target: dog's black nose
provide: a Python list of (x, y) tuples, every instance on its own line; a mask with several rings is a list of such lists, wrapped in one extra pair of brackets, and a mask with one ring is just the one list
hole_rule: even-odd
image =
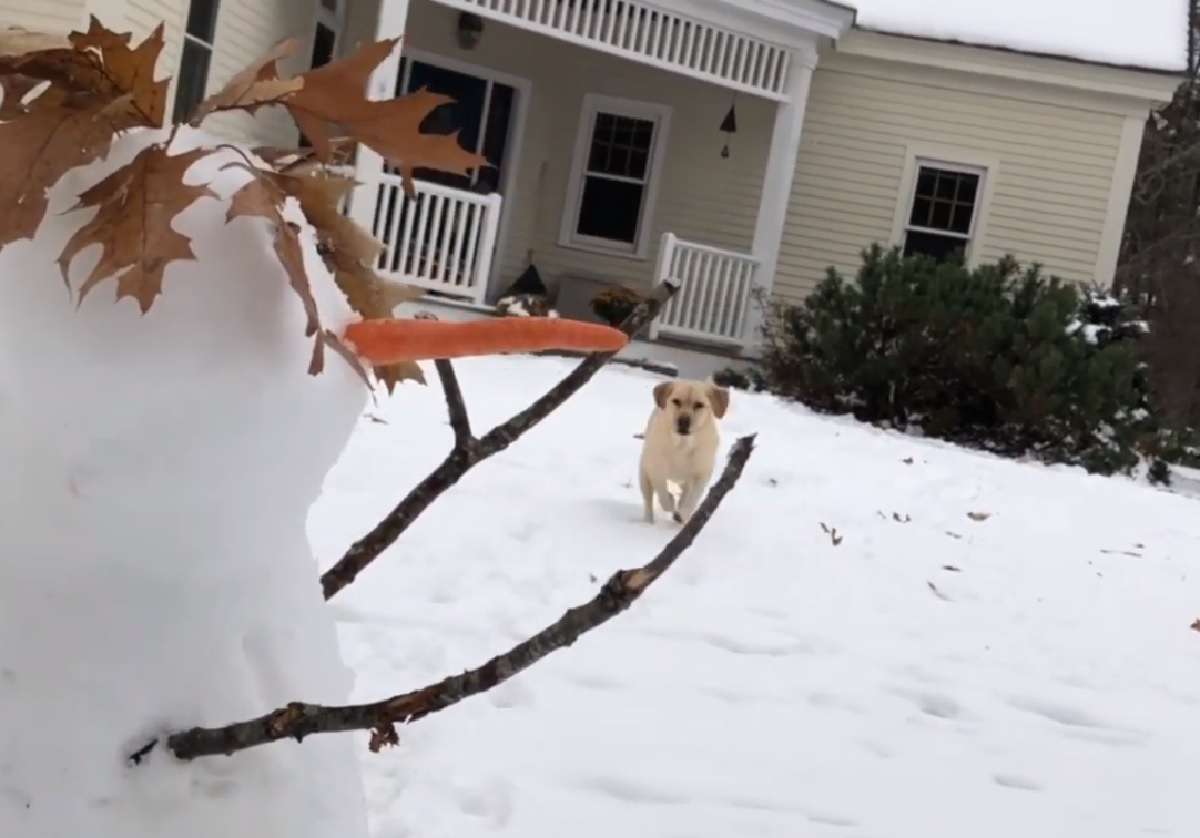
[(684, 435), (690, 433), (691, 425), (691, 421), (690, 417), (682, 416), (684, 417), (678, 417), (676, 421), (676, 428), (678, 433)]

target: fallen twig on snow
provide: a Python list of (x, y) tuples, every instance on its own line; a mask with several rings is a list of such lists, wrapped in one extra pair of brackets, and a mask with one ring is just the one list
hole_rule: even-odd
[[(617, 353), (613, 352), (597, 352), (589, 355), (557, 384), (523, 410), (478, 438), (471, 435), (469, 419), (457, 378), (449, 361), (436, 361), (436, 368), (445, 393), (450, 422), (455, 434), (455, 444), (445, 459), (424, 478), (369, 532), (352, 545), (338, 561), (321, 576), (321, 585), (326, 599), (331, 598), (354, 581), (361, 572), (394, 542), (434, 501), (455, 484), (476, 464), (504, 450), (548, 416), (588, 382)], [(644, 299), (620, 327), (627, 335), (636, 335), (655, 317), (677, 288), (664, 282), (656, 288), (655, 294)]]
[[(477, 668), (407, 693), (368, 704), (327, 706), (295, 702), (257, 718), (217, 728), (194, 728), (168, 736), (166, 746), (179, 759), (229, 754), (286, 739), (300, 740), (309, 735), (370, 729), (372, 752), (399, 742), (396, 725), (416, 721), (492, 689), (623, 612), (681, 557), (738, 481), (753, 451), (755, 435), (739, 438), (732, 447), (724, 469), (695, 512), (653, 560), (637, 569), (616, 571), (591, 601), (567, 610), (555, 623)], [(157, 745), (156, 739), (129, 757), (139, 764)]]

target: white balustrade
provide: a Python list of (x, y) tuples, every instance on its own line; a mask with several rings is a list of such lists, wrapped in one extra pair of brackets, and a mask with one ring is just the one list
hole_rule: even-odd
[(400, 175), (385, 172), (377, 175), (380, 182), (373, 234), (385, 245), (376, 265), (377, 270), (399, 281), (477, 304), (484, 304), (495, 249), (502, 199), (499, 193), (484, 195), (416, 179), (416, 197), (410, 197), (404, 192)]
[(650, 337), (663, 336), (740, 346), (744, 340), (744, 330), (759, 263), (750, 255), (682, 240), (669, 232), (662, 237), (654, 283), (666, 282), (679, 287), (652, 325)]

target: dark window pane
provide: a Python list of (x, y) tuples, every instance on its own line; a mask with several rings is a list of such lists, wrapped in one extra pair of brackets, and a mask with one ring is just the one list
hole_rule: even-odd
[(632, 245), (636, 241), (641, 213), (644, 185), (589, 176), (585, 176), (576, 231), (578, 235), (609, 240)]
[(974, 208), (973, 204), (964, 203), (960, 201), (954, 205), (953, 214), (946, 228), (952, 232), (958, 233), (965, 236), (969, 234), (971, 230), (971, 225), (974, 213)]
[(629, 173), (631, 177), (646, 180), (648, 175), (648, 164), (649, 160), (647, 151), (638, 150), (634, 150), (630, 153), (629, 164)]
[(929, 198), (934, 196), (936, 183), (936, 170), (929, 167), (921, 167), (919, 171), (915, 191), (917, 196)]
[(962, 238), (923, 232), (910, 231), (906, 233), (903, 251), (905, 256), (924, 255), (932, 258), (939, 262), (946, 261), (956, 254), (960, 256), (965, 253), (967, 242)]
[(186, 33), (209, 44), (213, 42), (215, 35), (217, 17), (219, 6), (219, 0), (191, 0), (186, 26)]
[(514, 106), (516, 92), (513, 87), (494, 82), (488, 110), (487, 124), (484, 130), (484, 137), (482, 153), (492, 165), (498, 168), (503, 165), (509, 137), (509, 128)]
[[(485, 79), (418, 61), (412, 61), (406, 91), (411, 92), (422, 88), (451, 97), (454, 101), (440, 105), (426, 116), (418, 128), (425, 133), (448, 134), (459, 131), (458, 144), (467, 149), (476, 150), (483, 130), (482, 119), (488, 85)], [(455, 188), (468, 189), (471, 184), (471, 177), (419, 167), (412, 172), (415, 178)]]
[(946, 230), (950, 229), (952, 203), (945, 201), (933, 201), (929, 222), (926, 226), (939, 230)]
[(958, 183), (957, 201), (961, 204), (967, 204), (973, 207), (976, 200), (980, 176), (973, 174), (961, 174)]
[(937, 198), (948, 201), (954, 201), (956, 197), (957, 186), (961, 176), (957, 173), (943, 172), (939, 172), (936, 177), (935, 182), (934, 193)]
[(195, 107), (203, 100), (208, 77), (212, 51), (207, 47), (185, 38), (183, 42), (180, 69), (178, 74), (173, 113), (174, 122), (186, 121)]
[(334, 57), (336, 41), (336, 33), (323, 23), (317, 23), (314, 35), (310, 67), (315, 68), (328, 64)]
[(930, 222), (932, 203), (930, 199), (919, 194), (914, 198), (912, 211), (910, 215), (909, 224), (912, 226), (928, 227)]

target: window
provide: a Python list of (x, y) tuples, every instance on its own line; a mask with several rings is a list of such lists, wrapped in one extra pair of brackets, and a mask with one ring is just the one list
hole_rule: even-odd
[[(336, 56), (342, 29), (343, 12), (342, 8), (343, 0), (317, 0), (317, 10), (310, 56), (310, 68), (318, 68), (331, 62)], [(310, 142), (303, 132), (299, 132), (298, 146), (302, 148), (310, 146)]]
[(662, 164), (669, 113), (668, 108), (637, 102), (629, 102), (591, 95), (585, 101), (567, 198), (567, 211), (564, 215), (561, 243), (565, 245), (640, 255), (644, 254), (651, 225), (656, 183)]
[(311, 52), (310, 67), (315, 68), (323, 66), (334, 59), (342, 29), (342, 0), (318, 0), (316, 20)]
[(193, 110), (204, 98), (211, 66), (219, 7), (219, 0), (191, 0), (184, 34), (179, 72), (177, 78), (173, 113), (175, 122), (185, 121)]
[(945, 261), (956, 253), (965, 258), (976, 223), (977, 209), (982, 199), (982, 189), (985, 170), (981, 168), (917, 160), (915, 170), (915, 180), (912, 200), (904, 226), (903, 239), (903, 251), (905, 255), (926, 255), (939, 261)]

